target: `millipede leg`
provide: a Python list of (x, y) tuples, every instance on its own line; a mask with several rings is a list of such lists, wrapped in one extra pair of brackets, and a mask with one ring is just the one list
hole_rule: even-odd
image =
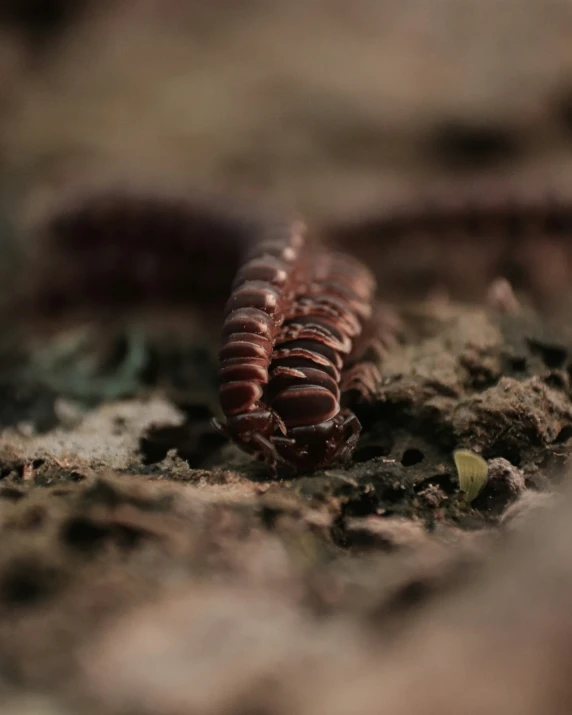
[(252, 434), (250, 441), (255, 444), (260, 448), (260, 454), (263, 458), (265, 463), (276, 473), (277, 465), (285, 462), (278, 453), (274, 444), (260, 433)]
[(349, 460), (356, 446), (360, 436), (361, 430), (361, 424), (356, 416), (352, 413), (348, 413), (341, 425), (342, 433), (349, 433), (349, 436), (343, 441), (341, 446), (334, 458), (344, 461)]

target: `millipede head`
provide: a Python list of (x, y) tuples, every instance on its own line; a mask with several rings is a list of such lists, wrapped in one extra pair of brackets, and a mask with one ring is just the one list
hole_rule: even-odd
[(289, 441), (278, 439), (274, 440), (278, 453), (285, 462), (297, 471), (303, 471), (323, 468), (335, 461), (346, 461), (351, 455), (357, 443), (361, 430), (361, 425), (355, 415), (348, 410), (341, 410), (333, 418), (314, 425), (295, 427), (288, 431)]

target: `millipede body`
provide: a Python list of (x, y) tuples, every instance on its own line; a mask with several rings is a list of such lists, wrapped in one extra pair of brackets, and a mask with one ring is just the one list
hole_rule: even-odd
[(516, 290), (528, 293), (539, 306), (551, 307), (568, 289), (572, 275), (572, 203), (569, 199), (552, 194), (539, 192), (527, 197), (500, 187), (475, 192), (451, 189), (442, 195), (405, 201), (403, 205), (360, 216), (353, 220), (327, 227), (324, 232), (332, 243), (344, 250), (350, 246), (352, 254), (375, 266), (376, 279), (383, 288), (384, 298), (395, 300), (423, 300), (435, 287), (457, 299), (482, 300), (491, 282), (500, 277), (507, 279)]
[(223, 319), (219, 357), (220, 403), (227, 424), (214, 424), (245, 451), (265, 461), (275, 472), (280, 466), (291, 471), (315, 469), (350, 455), (362, 429), (356, 416), (342, 405), (345, 367), (352, 365), (347, 375), (348, 391), (371, 391), (371, 379), (363, 381), (355, 346), (371, 316), (375, 282), (369, 271), (355, 258), (306, 243), (303, 224), (225, 208), (212, 202), (197, 203), (151, 194), (108, 192), (89, 195), (57, 211), (47, 224), (40, 263), (51, 266), (47, 291), (40, 292), (40, 302), (48, 308), (66, 303), (74, 308), (83, 301), (105, 306), (190, 297), (201, 300), (204, 308), (230, 290)]
[(224, 430), (242, 449), (263, 459), (273, 468), (283, 465), (295, 470), (318, 468), (350, 455), (358, 439), (361, 427), (355, 415), (339, 403), (342, 372), (351, 356), (355, 343), (371, 313), (371, 303), (375, 289), (375, 281), (365, 266), (348, 256), (324, 250), (311, 251), (305, 244), (301, 225), (295, 224), (280, 235), (275, 235), (255, 245), (236, 277), (226, 309), (220, 353), (220, 402), (227, 419)]

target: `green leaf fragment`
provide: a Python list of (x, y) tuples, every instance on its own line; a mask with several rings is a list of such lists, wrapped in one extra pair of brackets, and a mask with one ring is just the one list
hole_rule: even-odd
[(469, 450), (458, 450), (454, 452), (454, 458), (458, 474), (460, 489), (464, 493), (466, 501), (470, 503), (476, 498), (486, 483), (488, 472), (488, 465), (485, 459), (479, 455)]

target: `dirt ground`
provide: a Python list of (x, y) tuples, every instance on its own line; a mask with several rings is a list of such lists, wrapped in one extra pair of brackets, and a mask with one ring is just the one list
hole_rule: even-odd
[[(414, 216), (435, 193), (453, 203), (476, 195), (540, 207), (546, 195), (568, 201), (572, 164), (572, 7), (563, 0), (486, 0), (303, 2), (210, 3), (140, 0), (73, 2), (5, 2), (0, 10), (0, 280), (5, 288), (0, 307), (0, 712), (13, 715), (124, 714), (199, 715), (444, 714), (556, 715), (572, 709), (571, 664), (572, 528), (568, 461), (572, 447), (572, 332), (567, 291), (572, 273), (572, 223), (540, 229), (535, 212), (509, 240), (491, 224), (440, 243), (425, 229), (381, 242), (385, 217)], [(380, 366), (384, 378), (372, 402), (355, 406), (364, 430), (351, 464), (279, 481), (212, 430), (210, 419), (218, 414), (216, 348), (219, 317), (216, 302), (166, 290), (181, 279), (181, 256), (167, 252), (160, 230), (113, 234), (119, 270), (109, 274), (109, 291), (139, 272), (142, 254), (160, 257), (164, 278), (156, 304), (102, 307), (87, 288), (91, 256), (49, 240), (43, 221), (78, 192), (117, 185), (141, 186), (165, 196), (223, 196), (260, 210), (304, 215), (312, 233), (365, 257), (380, 280), (380, 296), (401, 319), (399, 339)], [(453, 459), (458, 447), (479, 452), (489, 463), (489, 481), (471, 505), (463, 500)], [(36, 297), (59, 296), (57, 317), (22, 299), (31, 289)], [(517, 296), (491, 280), (509, 272)]]

